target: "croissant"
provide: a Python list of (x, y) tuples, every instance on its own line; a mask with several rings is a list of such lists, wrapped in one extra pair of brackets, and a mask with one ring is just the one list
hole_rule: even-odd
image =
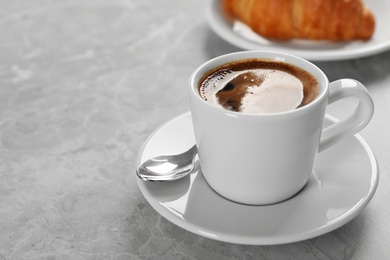
[(361, 0), (222, 0), (222, 9), (228, 14), (240, 20), (249, 26), (255, 32), (266, 38), (277, 40), (303, 39), (314, 40), (346, 41), (351, 40), (367, 40), (372, 37), (375, 27), (375, 19), (373, 13), (363, 4)]

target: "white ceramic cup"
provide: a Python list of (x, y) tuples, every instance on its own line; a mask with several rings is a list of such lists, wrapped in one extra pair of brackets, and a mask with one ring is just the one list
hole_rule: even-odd
[[(208, 61), (196, 69), (190, 78), (189, 90), (191, 111), (196, 143), (198, 151), (201, 170), (208, 184), (218, 193), (228, 199), (239, 203), (255, 205), (262, 205), (271, 204), (283, 201), (291, 197), (301, 190), (309, 179), (312, 173), (317, 153), (336, 143), (344, 137), (353, 135), (363, 129), (372, 118), (374, 107), (373, 102), (366, 89), (360, 82), (352, 79), (342, 79), (329, 83), (327, 76), (315, 65), (304, 59), (283, 53), (260, 51), (245, 51), (224, 55)], [(204, 74), (212, 69), (229, 62), (249, 58), (259, 58), (270, 59), (291, 64), (306, 70), (316, 78), (320, 86), (320, 91), (317, 97), (307, 105), (294, 110), (280, 113), (259, 115), (248, 114), (226, 110), (213, 105), (202, 99), (198, 91), (198, 84)], [(349, 117), (323, 130), (323, 123), (327, 105), (347, 97), (355, 97), (359, 100), (359, 104)]]

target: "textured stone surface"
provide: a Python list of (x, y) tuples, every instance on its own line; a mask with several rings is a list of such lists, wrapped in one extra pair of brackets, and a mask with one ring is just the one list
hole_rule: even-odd
[[(215, 241), (192, 234), (172, 224), (157, 214), (145, 200), (137, 187), (134, 173), (138, 151), (146, 138), (156, 127), (171, 118), (188, 110), (186, 88), (189, 75), (196, 66), (208, 59), (238, 49), (221, 40), (210, 30), (205, 18), (206, 1), (77, 0), (2, 0), (0, 11), (0, 259), (253, 259), (386, 259), (390, 257), (389, 235), (390, 161), (389, 113), (390, 109), (390, 51), (371, 57), (347, 61), (317, 63), (329, 76), (331, 80), (343, 77), (354, 77), (366, 84), (375, 101), (376, 111), (372, 122), (362, 134), (377, 155), (382, 177), (377, 193), (363, 213), (346, 225), (331, 233), (303, 242), (277, 246), (242, 246)], [(334, 113), (341, 113), (348, 108), (335, 105)]]

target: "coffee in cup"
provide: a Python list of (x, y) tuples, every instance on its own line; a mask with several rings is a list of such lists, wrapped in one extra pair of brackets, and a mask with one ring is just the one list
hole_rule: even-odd
[(199, 93), (204, 100), (214, 105), (228, 110), (245, 113), (258, 114), (263, 114), (283, 112), (295, 109), (303, 106), (311, 102), (318, 94), (319, 90), (319, 86), (316, 78), (306, 71), (298, 67), (284, 62), (262, 59), (244, 59), (224, 64), (207, 72), (200, 81), (198, 88)]

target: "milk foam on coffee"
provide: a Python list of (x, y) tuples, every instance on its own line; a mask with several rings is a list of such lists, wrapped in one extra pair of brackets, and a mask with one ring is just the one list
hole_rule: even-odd
[(304, 97), (303, 85), (300, 79), (291, 74), (281, 70), (270, 69), (266, 68), (253, 69), (238, 71), (226, 71), (223, 76), (218, 78), (209, 86), (201, 92), (202, 98), (213, 104), (230, 110), (239, 111), (244, 113), (257, 114), (264, 114), (281, 112), (295, 109), (301, 104)]

